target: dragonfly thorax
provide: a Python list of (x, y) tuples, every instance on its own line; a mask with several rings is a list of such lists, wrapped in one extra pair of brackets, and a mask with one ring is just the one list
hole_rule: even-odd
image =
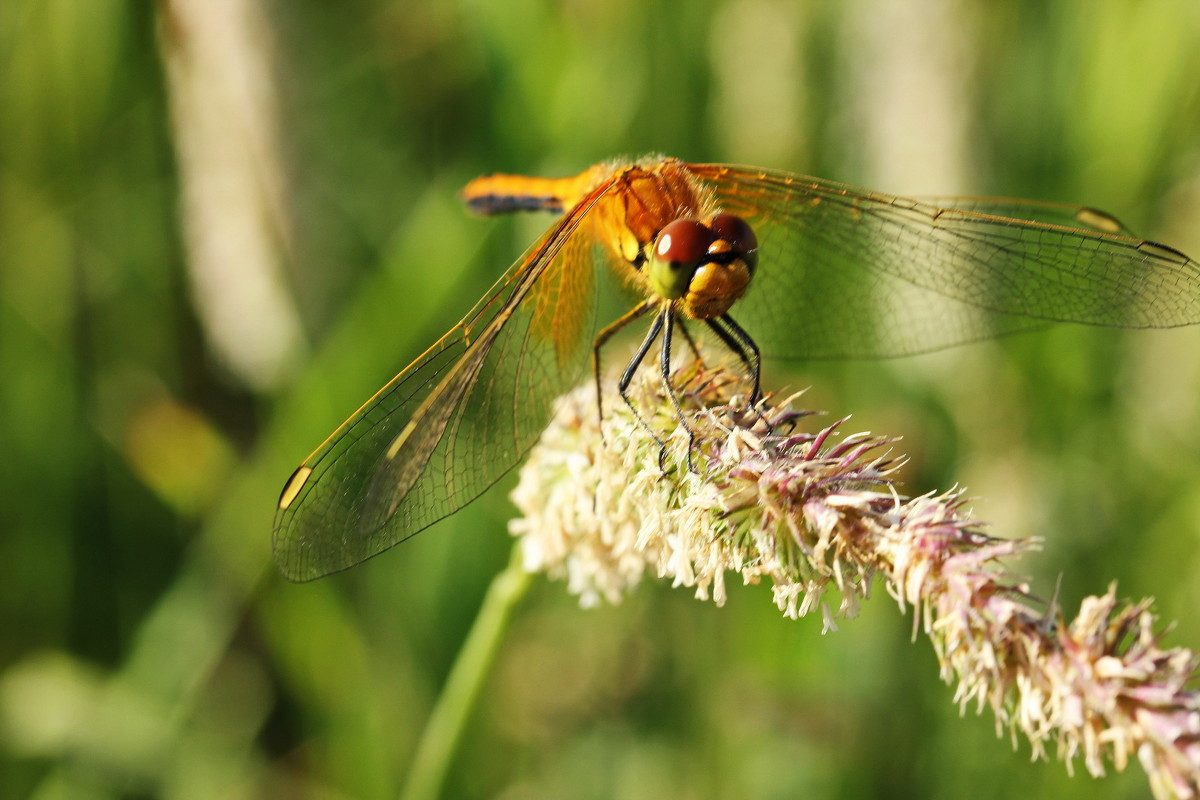
[(680, 300), (684, 313), (691, 318), (711, 319), (725, 314), (734, 303), (743, 296), (753, 275), (757, 260), (757, 240), (750, 226), (738, 216), (721, 213), (715, 215), (707, 225), (695, 219), (678, 219), (664, 227), (656, 237), (646, 275), (651, 289), (663, 299)]

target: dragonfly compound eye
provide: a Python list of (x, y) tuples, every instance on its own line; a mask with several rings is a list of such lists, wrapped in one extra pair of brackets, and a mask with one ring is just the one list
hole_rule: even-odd
[(750, 225), (743, 218), (727, 213), (720, 213), (714, 216), (710, 227), (719, 239), (729, 243), (734, 253), (745, 261), (749, 270), (753, 272), (757, 262), (757, 252), (758, 244), (756, 235)]
[(691, 219), (679, 219), (665, 226), (657, 237), (649, 266), (648, 277), (654, 291), (663, 298), (676, 299), (684, 296), (694, 273), (716, 238), (716, 234), (697, 220)]

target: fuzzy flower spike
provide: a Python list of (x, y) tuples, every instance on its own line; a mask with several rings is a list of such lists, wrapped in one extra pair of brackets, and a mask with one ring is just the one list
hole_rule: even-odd
[(1162, 649), (1148, 600), (1129, 607), (1118, 602), (1114, 588), (1084, 601), (1078, 615), (1068, 623), (1056, 605), (1037, 602), (1023, 582), (1003, 570), (998, 560), (1036, 549), (1036, 541), (995, 539), (970, 517), (960, 490), (909, 498), (897, 494), (891, 478), (904, 459), (893, 451), (894, 440), (870, 434), (842, 435), (843, 419), (812, 433), (799, 432), (798, 423), (808, 416), (786, 401), (750, 409), (732, 393), (742, 384), (727, 373), (693, 369), (674, 378), (686, 423), (696, 435), (688, 470), (688, 437), (657, 376), (638, 377), (630, 391), (640, 414), (667, 444), (661, 467), (661, 446), (619, 398), (604, 396), (604, 420), (598, 419), (594, 389), (584, 387), (560, 400), (554, 420), (524, 466), (513, 499), (524, 516), (511, 524), (528, 570), (564, 580), (585, 606), (618, 601), (647, 575), (694, 589), (697, 598), (724, 604), (726, 574), (738, 573), (746, 584), (769, 580), (775, 604), (791, 619), (820, 611), (824, 630), (835, 629), (835, 617), (853, 617), (878, 574), (901, 609), (915, 608), (915, 622), (935, 647), (943, 680), (957, 685), (955, 697), (961, 708), (991, 706), (999, 730), (1022, 731), (1040, 758), (1051, 741), (1069, 769), (1078, 755), (1092, 775), (1102, 775), (1108, 762), (1120, 771), (1136, 755), (1157, 797), (1200, 797), (1200, 694), (1189, 687), (1200, 663), (1190, 649)]

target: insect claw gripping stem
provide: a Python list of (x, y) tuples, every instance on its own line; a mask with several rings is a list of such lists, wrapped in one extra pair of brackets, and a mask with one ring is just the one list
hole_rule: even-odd
[[(679, 421), (688, 435), (688, 445), (686, 455), (686, 464), (688, 472), (699, 474), (692, 461), (692, 452), (695, 446), (696, 435), (692, 427), (688, 424), (676, 392), (670, 380), (670, 362), (672, 341), (675, 319), (673, 311), (668, 307), (660, 314), (663, 321), (663, 337), (661, 355), (661, 374), (666, 390)], [(665, 443), (660, 441), (660, 464), (665, 459)]]
[(686, 465), (689, 472), (698, 473), (692, 459), (692, 451), (695, 446), (695, 432), (687, 422), (676, 392), (670, 380), (670, 359), (675, 321), (674, 311), (667, 305), (656, 316), (648, 332), (623, 373), (618, 385), (619, 394), (632, 412), (637, 424), (650, 435), (659, 446), (659, 466), (662, 473), (667, 473), (667, 441), (657, 434), (652, 426), (641, 414), (629, 396), (628, 389), (635, 375), (657, 338), (662, 335), (660, 366), (660, 376), (679, 422), (687, 433), (688, 441), (686, 456)]
[[(762, 396), (761, 389), (761, 353), (757, 345), (747, 332), (729, 315), (725, 314), (720, 317), (720, 321), (728, 330), (732, 337), (740, 346), (734, 349), (743, 356), (744, 362), (751, 369), (752, 383), (752, 392), (749, 404), (755, 408)], [(744, 357), (748, 354), (749, 358)]]
[[(637, 424), (651, 436), (660, 447), (659, 462), (660, 470), (665, 473), (665, 441), (655, 433), (652, 427), (641, 415), (629, 396), (628, 389), (637, 371), (654, 342), (664, 327), (664, 317), (669, 317), (670, 313), (669, 308), (656, 316), (647, 334), (624, 371), (618, 385), (619, 394), (632, 412)], [(627, 322), (626, 317), (622, 318), (602, 332), (601, 336), (608, 338), (614, 331), (614, 326)], [(667, 387), (671, 387), (668, 380)]]
[(729, 349), (733, 351), (749, 371), (751, 380), (751, 393), (747, 407), (770, 429), (772, 427), (760, 409), (760, 403), (762, 399), (761, 384), (761, 353), (756, 343), (727, 313), (717, 318), (704, 320), (708, 326)]
[[(659, 461), (661, 471), (666, 472), (666, 441), (641, 414), (629, 395), (628, 389), (656, 339), (661, 335), (660, 376), (679, 423), (688, 434), (686, 465), (689, 472), (699, 474), (691, 455), (696, 443), (696, 433), (689, 424), (670, 376), (671, 357), (675, 330), (681, 331), (690, 348), (697, 363), (703, 366), (703, 357), (693, 337), (672, 306), (662, 305), (646, 335), (623, 373), (618, 385), (620, 396), (632, 411), (639, 426), (651, 435), (660, 448)], [(751, 391), (747, 407), (770, 431), (773, 427), (762, 411), (761, 372), (761, 354), (756, 344), (744, 330), (726, 314), (716, 319), (704, 319), (705, 323), (738, 358), (749, 372)], [(602, 420), (600, 349), (614, 334), (657, 305), (657, 301), (647, 300), (600, 331), (593, 344), (593, 367), (597, 390), (597, 417)]]

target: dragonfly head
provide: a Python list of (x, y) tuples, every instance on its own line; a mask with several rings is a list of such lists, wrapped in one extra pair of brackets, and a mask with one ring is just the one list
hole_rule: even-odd
[(722, 315), (745, 293), (757, 263), (757, 240), (752, 228), (742, 219), (732, 214), (718, 213), (707, 225), (695, 219), (679, 219), (667, 225), (659, 232), (648, 267), (647, 277), (654, 292), (665, 299), (682, 300), (687, 315), (698, 319), (708, 319)]

